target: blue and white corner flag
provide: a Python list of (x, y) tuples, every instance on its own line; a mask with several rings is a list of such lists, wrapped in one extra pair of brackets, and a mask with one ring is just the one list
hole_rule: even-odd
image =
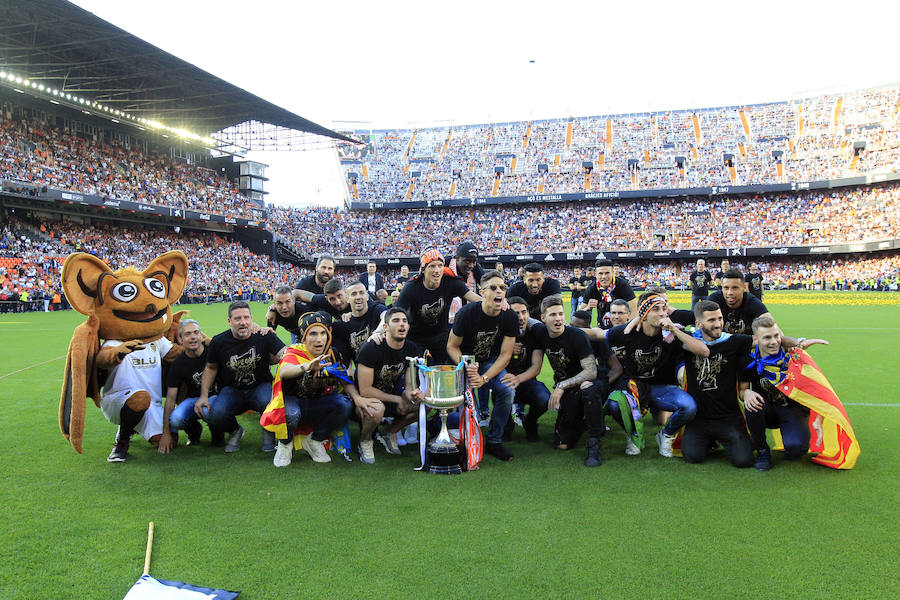
[(195, 586), (181, 582), (158, 580), (148, 575), (143, 575), (128, 592), (123, 600), (233, 600), (238, 597), (239, 592)]

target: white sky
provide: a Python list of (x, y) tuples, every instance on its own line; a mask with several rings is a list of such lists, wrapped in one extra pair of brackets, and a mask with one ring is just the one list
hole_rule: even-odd
[[(786, 99), (843, 89), (898, 82), (896, 27), (900, 6), (885, 0), (799, 2), (762, 0), (754, 2), (520, 2), (459, 0), (454, 2), (332, 2), (156, 0), (147, 3), (116, 0), (78, 0), (74, 3), (151, 43), (230, 82), (317, 123), (337, 128), (354, 128), (339, 121), (361, 121), (374, 128), (420, 126), (448, 121), (459, 124), (743, 104)], [(332, 155), (308, 151), (252, 156), (269, 164), (268, 200), (277, 203), (340, 203), (343, 186)]]

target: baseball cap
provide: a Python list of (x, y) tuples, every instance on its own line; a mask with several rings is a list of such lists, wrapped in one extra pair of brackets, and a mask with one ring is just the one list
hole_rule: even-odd
[(478, 252), (476, 246), (471, 241), (467, 241), (462, 243), (457, 247), (456, 254), (457, 257), (478, 257)]

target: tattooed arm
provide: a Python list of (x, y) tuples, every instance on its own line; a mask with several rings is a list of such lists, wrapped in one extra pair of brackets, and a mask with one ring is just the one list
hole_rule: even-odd
[(577, 375), (562, 381), (557, 384), (551, 394), (548, 406), (549, 410), (558, 410), (560, 401), (565, 390), (579, 386), (584, 382), (592, 382), (596, 377), (596, 361), (593, 354), (590, 355), (580, 360), (582, 369)]

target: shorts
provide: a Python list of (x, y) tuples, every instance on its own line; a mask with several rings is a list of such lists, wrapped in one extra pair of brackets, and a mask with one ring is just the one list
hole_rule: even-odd
[[(161, 401), (152, 400), (150, 405), (139, 422), (135, 427), (135, 432), (148, 440), (156, 435), (160, 435), (163, 431), (163, 407)], [(128, 389), (115, 392), (102, 397), (100, 408), (106, 419), (112, 424), (120, 425), (120, 413), (125, 401), (135, 393), (144, 390), (134, 389)]]

